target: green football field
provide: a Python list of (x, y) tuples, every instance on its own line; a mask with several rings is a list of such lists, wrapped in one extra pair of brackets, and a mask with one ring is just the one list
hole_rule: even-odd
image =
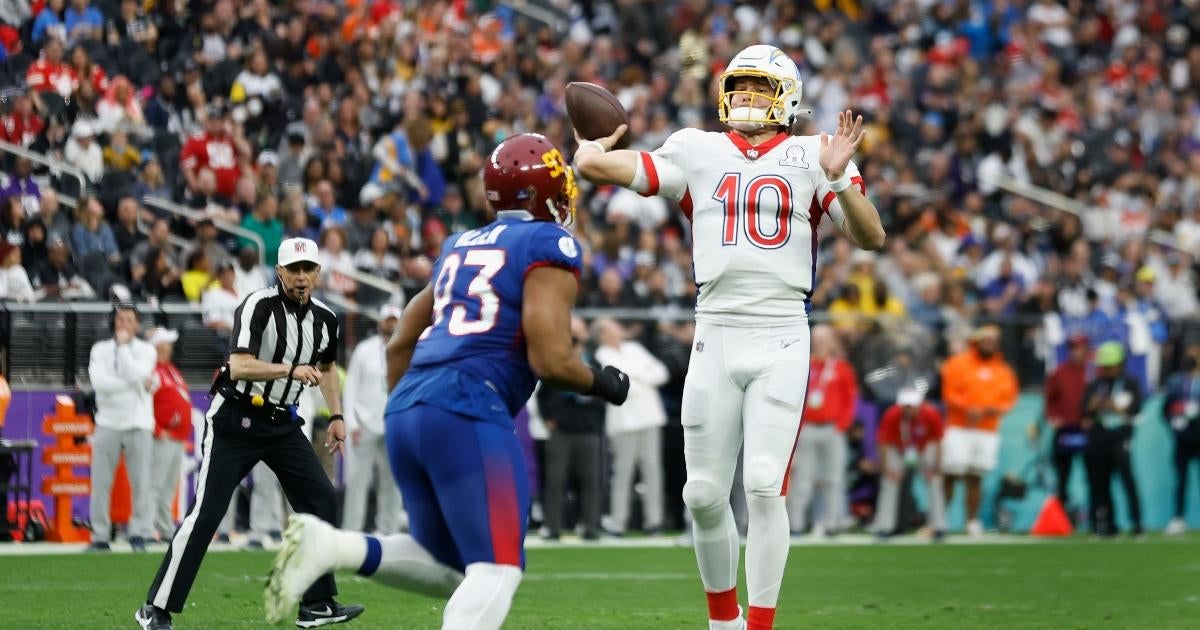
[[(1194, 537), (1095, 542), (1080, 538), (1051, 543), (840, 546), (822, 545), (792, 547), (776, 628), (1200, 628), (1200, 538)], [(705, 628), (705, 604), (690, 548), (571, 547), (530, 549), (528, 573), (516, 598), (506, 629), (616, 629)], [(134, 628), (133, 616), (162, 552), (143, 554), (0, 555), (0, 628)], [(261, 613), (261, 588), (273, 555), (266, 552), (222, 552), (208, 555), (185, 613), (175, 617), (177, 628), (265, 628)], [(443, 602), (400, 593), (348, 574), (340, 577), (341, 600), (366, 604), (367, 612), (347, 628), (437, 629)]]

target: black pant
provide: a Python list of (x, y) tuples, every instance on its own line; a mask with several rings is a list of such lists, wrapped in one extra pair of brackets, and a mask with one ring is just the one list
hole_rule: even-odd
[(1174, 464), (1176, 474), (1175, 509), (1174, 516), (1181, 519), (1184, 515), (1187, 490), (1189, 465), (1194, 458), (1200, 460), (1200, 425), (1194, 422), (1195, 428), (1189, 427), (1188, 431), (1175, 431), (1175, 441)]
[(602, 497), (601, 474), (602, 436), (598, 434), (581, 433), (577, 434), (553, 430), (546, 444), (546, 467), (544, 501), (546, 524), (550, 534), (556, 536), (560, 533), (563, 521), (564, 503), (569, 475), (574, 472), (579, 481), (582, 510), (581, 519), (585, 534), (595, 535), (599, 532)]
[(1141, 514), (1139, 498), (1132, 470), (1130, 452), (1132, 432), (1130, 426), (1113, 430), (1097, 427), (1089, 432), (1085, 459), (1088, 475), (1091, 520), (1093, 532), (1103, 535), (1116, 534), (1116, 528), (1111, 491), (1112, 477), (1114, 473), (1119, 475), (1128, 500), (1130, 517), (1136, 532), (1141, 530)]
[[(228, 507), (236, 487), (258, 461), (264, 461), (276, 475), (292, 508), (298, 512), (311, 514), (332, 523), (336, 517), (337, 507), (336, 493), (317, 458), (311, 443), (304, 435), (299, 424), (292, 422), (280, 423), (256, 416), (257, 411), (226, 402), (218, 395), (210, 412), (205, 434), (195, 499), (187, 515), (175, 533), (147, 596), (147, 602), (171, 612), (181, 612), (207, 549)], [(337, 591), (332, 574), (325, 574), (304, 593), (303, 602), (319, 602), (333, 597)]]
[(1065, 505), (1069, 504), (1068, 486), (1075, 458), (1083, 452), (1083, 447), (1086, 437), (1081, 428), (1077, 426), (1062, 426), (1055, 430), (1053, 439), (1052, 458), (1057, 480), (1057, 497)]

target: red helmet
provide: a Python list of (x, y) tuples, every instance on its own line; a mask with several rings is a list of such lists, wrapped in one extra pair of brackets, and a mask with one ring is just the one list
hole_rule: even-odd
[(567, 225), (573, 221), (576, 188), (572, 169), (567, 164), (560, 150), (541, 134), (523, 133), (506, 138), (493, 151), (484, 167), (483, 178), (487, 199), (493, 210), (526, 210), (538, 220), (545, 220)]

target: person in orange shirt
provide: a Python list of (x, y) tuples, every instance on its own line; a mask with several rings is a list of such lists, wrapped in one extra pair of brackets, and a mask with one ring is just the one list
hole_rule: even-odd
[(853, 422), (858, 390), (856, 376), (850, 364), (841, 357), (833, 328), (827, 324), (811, 328), (811, 367), (801, 430), (793, 459), (794, 463), (790, 477), (784, 487), (791, 530), (796, 535), (804, 530), (815, 485), (820, 481), (825, 502), (818, 521), (813, 526), (814, 534), (835, 533), (842, 527), (846, 510), (847, 431)]
[(983, 529), (978, 517), (981, 500), (982, 477), (995, 467), (999, 443), (998, 428), (1003, 415), (1013, 408), (1020, 390), (1015, 373), (999, 353), (1000, 329), (991, 325), (978, 328), (972, 335), (970, 347), (946, 360), (941, 369), (943, 401), (946, 407), (947, 425), (942, 446), (942, 466), (945, 477), (945, 498), (948, 505), (953, 499), (954, 488), (961, 478), (966, 483), (967, 533), (973, 537), (982, 537)]

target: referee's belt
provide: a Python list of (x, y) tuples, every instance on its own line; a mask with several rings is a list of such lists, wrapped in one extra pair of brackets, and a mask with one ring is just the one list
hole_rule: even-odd
[(234, 386), (226, 384), (218, 387), (217, 392), (227, 401), (238, 406), (245, 415), (263, 418), (276, 422), (290, 422), (296, 417), (293, 413), (291, 406), (280, 405), (265, 401), (260, 405), (254, 405), (252, 397), (236, 390)]

